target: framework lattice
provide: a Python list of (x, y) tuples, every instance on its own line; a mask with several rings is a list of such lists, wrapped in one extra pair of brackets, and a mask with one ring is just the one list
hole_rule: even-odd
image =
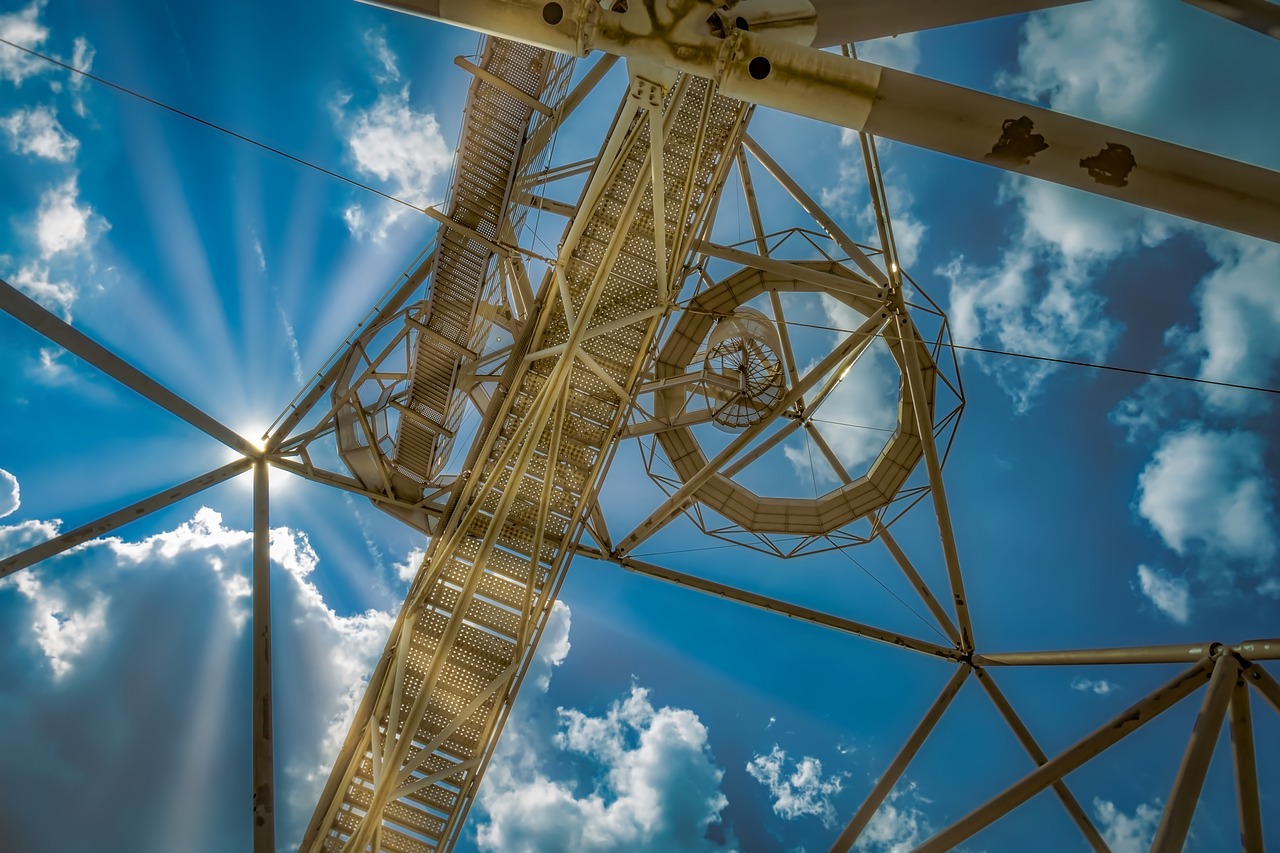
[[(457, 60), (473, 76), (451, 189), (435, 239), (270, 429), (261, 450), (4, 284), (0, 304), (7, 312), (241, 454), (236, 461), (0, 562), (0, 578), (250, 469), (255, 471), (254, 610), (255, 850), (274, 850), (266, 472), (269, 465), (358, 494), (433, 538), (316, 809), (301, 851), (448, 851), (457, 840), (572, 558), (579, 554), (675, 584), (949, 662), (955, 673), (831, 847), (849, 851), (971, 675), (1037, 768), (919, 846), (919, 850), (949, 850), (1043, 791), (1051, 789), (1092, 849), (1108, 848), (1064, 777), (1204, 686), (1201, 706), (1152, 849), (1182, 849), (1221, 726), (1229, 719), (1243, 847), (1263, 849), (1249, 687), (1280, 713), (1280, 685), (1259, 662), (1280, 657), (1278, 640), (1004, 653), (977, 648), (942, 474), (965, 400), (945, 315), (900, 269), (873, 137), (890, 137), (1272, 240), (1280, 240), (1280, 174), (858, 61), (847, 45), (857, 40), (1057, 5), (1061, 0), (913, 3), (789, 0), (785, 2), (460, 0), (384, 0), (383, 5), (488, 32), (476, 56)], [(682, 515), (713, 537), (787, 558), (881, 542), (946, 638), (939, 644), (637, 560), (635, 548)], [(1188, 669), (1060, 754), (1049, 758), (995, 682), (1001, 666), (1182, 663)], [(858, 132), (879, 239), (874, 246), (854, 241), (746, 130), (758, 104), (845, 125)], [(871, 462), (855, 466), (823, 435), (823, 406), (876, 346), (896, 369), (897, 417)], [(596, 498), (619, 442), (632, 437), (666, 500), (616, 542)], [(558, 130), (614, 67), (625, 57), (627, 89), (598, 155), (580, 163), (554, 164), (549, 146)], [(837, 483), (809, 497), (761, 495), (744, 484), (744, 471), (801, 437)], [(945, 597), (934, 594), (890, 528), (926, 498), (936, 523), (949, 585)], [(831, 298), (859, 320), (806, 365), (787, 306), (807, 296)], [(752, 170), (768, 174), (809, 219), (774, 233), (764, 227)], [(754, 235), (741, 245), (717, 245), (711, 232), (725, 187), (741, 189)], [(533, 251), (530, 209), (566, 219), (556, 258)], [(1242, 2), (1221, 4), (1257, 30), (1275, 26), (1266, 9)], [(549, 191), (572, 180), (585, 181), (576, 203), (554, 200)], [(605, 54), (583, 72), (573, 59), (594, 49)]]

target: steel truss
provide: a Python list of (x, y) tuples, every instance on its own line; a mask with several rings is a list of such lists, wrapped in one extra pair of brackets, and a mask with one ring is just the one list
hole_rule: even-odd
[[(458, 163), (439, 235), (265, 435), (262, 445), (246, 440), (1, 281), (0, 308), (113, 378), (241, 454), (235, 461), (0, 561), (1, 578), (253, 469), (254, 850), (274, 849), (267, 466), (360, 494), (433, 538), (303, 841), (302, 851), (446, 851), (456, 842), (573, 555), (616, 564), (625, 570), (952, 663), (956, 670), (831, 848), (849, 851), (972, 675), (1037, 768), (922, 844), (920, 850), (948, 850), (1049, 788), (1093, 850), (1108, 848), (1064, 778), (1203, 686), (1205, 692), (1152, 849), (1173, 852), (1184, 843), (1220, 729), (1229, 720), (1242, 844), (1262, 850), (1262, 825), (1249, 686), (1280, 714), (1280, 685), (1260, 662), (1280, 659), (1280, 640), (1055, 651), (979, 652), (942, 471), (964, 399), (943, 315), (900, 270), (872, 132), (1276, 240), (1280, 238), (1280, 175), (901, 73), (806, 47), (907, 31), (893, 3), (851, 22), (832, 1), (783, 3), (797, 12), (748, 27), (718, 16), (718, 36), (696, 0), (610, 12), (591, 0), (561, 4), (516, 0), (389, 0), (385, 4), (532, 43), (488, 38), (478, 56), (457, 63), (474, 76)], [(939, 644), (637, 560), (634, 548), (683, 513), (708, 533), (785, 557), (881, 541), (945, 639)], [(1189, 668), (1055, 757), (1046, 754), (995, 680), (998, 667), (1170, 664)], [(847, 125), (858, 131), (881, 245), (857, 244), (745, 130), (756, 103)], [(900, 376), (898, 424), (868, 472), (853, 472), (816, 426), (821, 405), (876, 340), (888, 347)], [(1140, 153), (1143, 166), (1127, 184), (1109, 183), (1055, 154), (1028, 162), (992, 155), (991, 140), (955, 127), (997, 125), (1012, 111), (1025, 113), (1044, 137), (1090, 141), (1101, 132)], [(620, 437), (646, 440), (645, 462), (668, 496), (645, 521), (615, 543), (596, 499)], [(808, 436), (840, 485), (811, 502), (756, 496), (734, 479), (793, 434)], [(618, 55), (627, 58), (628, 90), (597, 158), (553, 165), (546, 155), (554, 134), (612, 68)], [(809, 370), (799, 365), (785, 311), (786, 293), (833, 293), (865, 320)], [(895, 520), (929, 497), (948, 579), (946, 594), (934, 593), (890, 530)], [(813, 221), (782, 232), (765, 232), (750, 163), (775, 179)], [(722, 190), (734, 169), (751, 219), (753, 238), (733, 247), (709, 240)], [(742, 333), (732, 340), (756, 379), (739, 383), (704, 365), (716, 328), (738, 316)], [(556, 258), (520, 245), (528, 209), (568, 219)], [(1062, 4), (1005, 0), (988, 4), (958, 3), (914, 29)], [(732, 440), (708, 458), (695, 435), (733, 404)], [(608, 52), (569, 89), (573, 63), (551, 51), (580, 55), (593, 47)], [(576, 204), (547, 196), (554, 182), (584, 176), (587, 184)], [(461, 427), (467, 414), (479, 422), (465, 455)], [(642, 14), (652, 26), (643, 38), (634, 31)], [(336, 454), (347, 473), (322, 464)], [(738, 270), (716, 280), (715, 264)]]

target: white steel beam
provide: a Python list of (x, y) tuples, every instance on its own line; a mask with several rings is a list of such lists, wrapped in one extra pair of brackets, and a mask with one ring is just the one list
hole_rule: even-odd
[(818, 30), (813, 45), (817, 47), (829, 47), (847, 43), (894, 36), (1077, 3), (1082, 0), (810, 0), (817, 12)]
[(943, 715), (971, 672), (970, 666), (960, 666), (931, 706), (899, 752), (877, 781), (874, 787), (849, 823), (831, 847), (831, 853), (848, 853), (895, 785), (909, 764)]
[(1211, 665), (1210, 658), (1206, 657), (1057, 756), (1041, 766), (955, 823), (930, 838), (916, 848), (917, 853), (942, 853), (948, 851), (1021, 805), (1052, 784), (1149, 722), (1203, 685), (1205, 672)]
[(885, 273), (868, 257), (866, 253), (835, 221), (755, 139), (748, 134), (743, 138), (743, 146), (792, 197), (873, 283), (883, 286), (888, 283)]
[[(1036, 764), (1041, 767), (1048, 762), (1048, 757), (1036, 741), (1024, 722), (1014, 709), (989, 672), (978, 668), (977, 672), (980, 683), (1005, 721)], [(1056, 795), (1091, 847), (1098, 853), (1110, 853), (1110, 848), (1061, 778), (1051, 784)]]
[[(528, 157), (536, 157), (549, 143), (564, 121), (573, 114), (589, 94), (618, 61), (618, 56), (606, 53), (601, 55), (590, 69), (556, 109), (553, 120), (539, 125), (525, 145)], [(547, 179), (552, 180), (572, 175), (559, 173), (563, 167), (558, 167), (556, 177)], [(590, 163), (582, 170), (589, 171)]]
[(579, 554), (599, 560), (613, 563), (633, 573), (655, 578), (685, 588), (695, 590), (795, 619), (945, 660), (960, 661), (961, 654), (955, 649), (790, 603), (629, 557), (616, 557), (586, 546), (579, 546)]
[(106, 375), (246, 457), (260, 457), (261, 451), (257, 446), (104, 347), (21, 292), (4, 280), (0, 278), (0, 308), (38, 333), (72, 353)]
[(704, 4), (683, 4), (684, 18), (656, 8), (659, 0), (634, 0), (625, 11), (607, 11), (595, 0), (548, 3), (538, 0), (379, 0), (381, 5), (577, 56), (596, 49), (715, 80), (724, 95), (1001, 168), (1272, 241), (1280, 241), (1280, 173), (1033, 106), (793, 43), (770, 33), (735, 30), (719, 38), (707, 24)]
[(1276, 39), (1280, 39), (1280, 7), (1272, 0), (1183, 0), (1193, 6)]
[(550, 117), (555, 116), (555, 110), (538, 99), (484, 68), (473, 63), (462, 56), (456, 56), (454, 62), (458, 67), (479, 78), (534, 110)]
[(817, 285), (825, 289), (848, 293), (875, 301), (882, 301), (886, 298), (884, 289), (860, 277), (852, 278), (826, 273), (797, 264), (700, 240), (695, 250), (707, 256)]
[(1276, 713), (1280, 715), (1280, 683), (1259, 665), (1255, 663), (1247, 671), (1247, 679), (1264, 697)]
[(0, 579), (90, 540), (107, 534), (123, 526), (243, 473), (255, 464), (252, 459), (242, 458), (210, 472), (163, 491), (18, 553), (0, 560)]
[(1211, 653), (1218, 643), (1197, 643), (1077, 650), (1057, 650), (1007, 653), (991, 653), (975, 654), (973, 660), (975, 664), (988, 667), (999, 666), (1081, 666), (1119, 664), (1184, 663), (1196, 661)]

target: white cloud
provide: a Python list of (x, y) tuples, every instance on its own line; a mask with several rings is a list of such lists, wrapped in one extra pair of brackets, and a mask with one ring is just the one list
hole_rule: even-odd
[(69, 282), (53, 280), (47, 267), (36, 264), (28, 264), (19, 269), (12, 282), (14, 286), (50, 310), (60, 313), (66, 319), (70, 319), (70, 309), (76, 298), (76, 290)]
[(1185, 625), (1190, 617), (1191, 603), (1188, 582), (1183, 578), (1172, 577), (1162, 569), (1140, 565), (1137, 570), (1139, 588), (1142, 594), (1161, 612), (1177, 623)]
[(265, 253), (260, 238), (254, 235), (252, 246), (259, 271), (264, 273), (267, 267)]
[(838, 773), (824, 780), (821, 761), (808, 755), (794, 763), (794, 769), (788, 774), (786, 752), (775, 744), (769, 754), (757, 754), (746, 766), (747, 772), (758, 782), (767, 787), (773, 800), (773, 812), (787, 820), (794, 820), (807, 815), (818, 816), (827, 829), (835, 826), (837, 817), (833, 799), (842, 790), (843, 780), (848, 774)]
[(91, 207), (79, 203), (79, 190), (77, 178), (73, 176), (61, 184), (49, 188), (42, 196), (36, 219), (36, 237), (42, 256), (46, 259), (64, 253), (77, 253), (88, 246), (95, 237), (109, 226), (104, 219), (94, 213)]
[[(1097, 271), (1129, 244), (1093, 240), (1076, 227), (1078, 220), (1067, 209), (1091, 204), (1093, 200), (1074, 190), (1012, 178), (1006, 178), (1023, 224), (994, 267), (976, 267), (960, 256), (936, 270), (949, 281), (950, 315), (955, 342), (1054, 358), (1101, 360), (1110, 350), (1118, 336), (1120, 327), (1105, 316), (1106, 300), (1090, 288)], [(1033, 406), (1047, 379), (1060, 368), (1052, 363), (983, 358), (976, 363), (993, 376), (1023, 413)], [(1108, 234), (1126, 234), (1123, 228)]]
[[(653, 706), (647, 690), (634, 684), (628, 695), (611, 703), (604, 715), (596, 717), (575, 709), (557, 708), (553, 719), (543, 712), (551, 671), (568, 655), (571, 615), (567, 606), (556, 603), (527, 678), (537, 692), (528, 692), (509, 722), (478, 796), (482, 818), (477, 825), (478, 849), (534, 853), (554, 849), (581, 851), (660, 850), (681, 853), (688, 851), (726, 851), (731, 846), (707, 838), (709, 828), (718, 823), (727, 800), (719, 788), (724, 771), (716, 765), (707, 742), (707, 730), (694, 712), (686, 709)], [(575, 757), (591, 777), (582, 794), (573, 780), (551, 778), (546, 768), (554, 761), (547, 744), (562, 756)]]
[[(1280, 325), (1280, 289), (1276, 285), (1280, 268), (1280, 245), (1237, 235), (1212, 235), (1206, 242), (1209, 253), (1218, 266), (1199, 283), (1196, 299), (1200, 312), (1200, 329), (1191, 335), (1190, 345), (1201, 353), (1199, 377), (1210, 380), (1264, 386), (1273, 384), (1280, 365), (1280, 336), (1274, 332)], [(1270, 407), (1268, 395), (1202, 385), (1197, 387), (1212, 410), (1235, 415), (1249, 413)]]
[(524, 851), (567, 849), (578, 851), (640, 849), (672, 851), (709, 851), (726, 849), (705, 836), (711, 824), (718, 823), (727, 800), (718, 788), (724, 771), (717, 767), (707, 745), (707, 731), (694, 712), (684, 709), (654, 708), (645, 689), (635, 686), (628, 696), (611, 704), (604, 717), (593, 717), (573, 709), (559, 709), (560, 727), (554, 742), (559, 749), (588, 758), (601, 772), (591, 792), (578, 798), (571, 784), (551, 780), (539, 770), (520, 778), (495, 761), (479, 800), (489, 819), (478, 827), (477, 843), (481, 850)]
[(374, 176), (391, 184), (396, 192), (417, 204), (427, 198), (435, 178), (447, 171), (452, 161), (452, 153), (441, 135), (439, 125), (434, 114), (415, 110), (409, 103), (409, 91), (407, 87), (394, 92), (381, 94), (371, 108), (357, 110), (347, 141), (350, 152), (361, 174)]
[(392, 570), (398, 579), (407, 583), (411, 582), (416, 578), (425, 557), (425, 550), (416, 548), (410, 551), (403, 562), (392, 563)]
[(1119, 810), (1113, 802), (1096, 798), (1093, 802), (1094, 812), (1104, 839), (1114, 853), (1143, 853), (1150, 849), (1163, 809), (1159, 800), (1149, 804), (1139, 804), (1132, 817)]
[[(61, 522), (57, 519), (51, 520), (30, 519), (13, 525), (0, 525), (0, 555), (9, 556), (59, 535)], [(7, 580), (0, 580), (0, 589), (4, 589), (4, 584), (13, 582), (12, 577)]]
[(1166, 435), (1139, 477), (1137, 508), (1171, 550), (1183, 555), (1194, 543), (1209, 553), (1248, 563), (1256, 572), (1269, 568), (1278, 546), (1272, 486), (1265, 478), (1264, 446), (1259, 436), (1243, 431), (1212, 431), (1200, 426), (1192, 426)]
[(1173, 404), (1181, 389), (1170, 380), (1153, 379), (1142, 383), (1129, 397), (1123, 398), (1108, 415), (1109, 421), (1126, 431), (1126, 441), (1132, 444), (1163, 434), (1170, 417)]
[(1111, 694), (1118, 688), (1116, 684), (1104, 679), (1094, 680), (1082, 677), (1078, 677), (1073, 679), (1070, 685), (1072, 689), (1082, 692), (1105, 696)]
[(62, 163), (72, 162), (80, 146), (79, 140), (66, 131), (59, 122), (53, 108), (46, 106), (39, 106), (28, 110), (21, 109), (0, 119), (0, 127), (8, 136), (11, 149), (17, 152)]
[(556, 601), (545, 625), (535, 658), (525, 678), (540, 693), (546, 693), (549, 687), (552, 671), (563, 664), (571, 648), (569, 637), (571, 622), (571, 610), (561, 601)]
[[(70, 61), (72, 67), (87, 74), (91, 69), (97, 51), (82, 37), (77, 37), (74, 42), (73, 49), (73, 55)], [(69, 78), (69, 88), (74, 96), (74, 111), (83, 118), (86, 114), (86, 109), (80, 94), (85, 84), (86, 78), (80, 74), (70, 73)]]
[(35, 380), (47, 385), (54, 386), (63, 384), (69, 381), (71, 375), (65, 363), (66, 350), (56, 346), (50, 347), (40, 347), (38, 355), (39, 362), (29, 373)]
[[(378, 178), (390, 194), (418, 206), (430, 204), (437, 191), (436, 179), (447, 173), (452, 163), (453, 152), (445, 141), (434, 113), (415, 109), (409, 100), (410, 89), (407, 84), (397, 89), (384, 88), (399, 81), (397, 58), (381, 34), (369, 31), (365, 36), (366, 46), (383, 69), (376, 78), (381, 90), (374, 104), (366, 108), (353, 108), (350, 94), (344, 92), (333, 105), (335, 122), (344, 136), (349, 154), (361, 176)], [(391, 227), (408, 211), (403, 205), (387, 203), (380, 217), (371, 217), (360, 203), (354, 203), (345, 210), (343, 218), (352, 235), (372, 237), (377, 242), (385, 241)]]
[[(28, 769), (22, 799), (0, 803), (0, 819), (15, 849), (177, 849), (211, 853), (240, 844), (235, 830), (229, 843), (224, 827), (236, 826), (250, 795), (246, 752), (225, 745), (248, 742), (249, 631), (245, 628), (249, 605), (250, 532), (224, 524), (220, 514), (205, 507), (178, 527), (139, 539), (112, 537), (93, 541), (0, 583), (0, 676), (21, 704), (0, 699), (7, 725), (0, 732), (0, 749)], [(379, 611), (340, 616), (327, 605), (311, 579), (320, 561), (303, 532), (281, 527), (272, 531), (275, 691), (276, 727), (277, 811), (282, 840), (299, 837), (364, 689), (364, 682), (386, 639), (394, 617)], [(137, 823), (120, 819), (117, 797), (91, 787), (76, 802), (81, 821), (54, 820), (68, 780), (108, 777), (156, 805), (157, 820), (139, 835)], [(58, 523), (30, 521), (0, 528), (0, 552), (11, 552), (57, 533)]]
[(22, 572), (12, 577), (13, 584), (17, 591), (29, 601), (33, 619), (29, 626), (35, 640), (48, 662), (54, 678), (60, 680), (71, 672), (74, 660), (81, 656), (106, 626), (107, 596), (94, 592), (88, 599), (77, 602), (63, 590), (48, 587), (32, 572)]
[(4, 469), (0, 469), (0, 519), (17, 512), (21, 505), (20, 494), (20, 484), (16, 477)]
[(1105, 14), (1049, 13), (1030, 15), (1024, 24), (1019, 55), (1021, 73), (1007, 78), (1004, 84), (1018, 96), (1031, 100), (1046, 97), (1055, 108), (1076, 115), (1099, 113), (1119, 118), (1142, 108), (1157, 85), (1168, 62), (1172, 59), (1170, 45), (1150, 42), (1151, 17), (1144, 2), (1121, 0), (1109, 3)]
[[(28, 6), (19, 11), (0, 16), (0, 38), (34, 49), (38, 49), (48, 37), (49, 31), (38, 19), (46, 0), (34, 0)], [(49, 67), (38, 59), (6, 45), (0, 45), (0, 77), (18, 85), (28, 78), (42, 72)]]
[(910, 782), (906, 788), (893, 791), (876, 812), (853, 847), (860, 853), (907, 853), (934, 832), (926, 815), (914, 804), (927, 802), (918, 793), (916, 782)]
[(380, 83), (397, 82), (400, 78), (397, 57), (390, 48), (384, 34), (380, 32), (370, 31), (365, 33), (365, 44), (367, 49), (382, 66), (384, 73), (377, 78)]
[[(1263, 317), (1273, 307), (1265, 295), (1246, 296), (1246, 283), (1271, 280), (1256, 274), (1267, 269), (1263, 256), (1214, 246), (1223, 237), (1212, 229), (1062, 187), (1008, 175), (1003, 180), (1005, 197), (1014, 202), (1018, 216), (1000, 260), (989, 268), (976, 268), (959, 258), (942, 270), (952, 281), (952, 316), (958, 342), (1032, 347), (1033, 354), (1094, 360), (1106, 355), (1119, 330), (1105, 315), (1106, 301), (1094, 290), (1094, 280), (1120, 255), (1136, 248), (1157, 246), (1181, 231), (1207, 242), (1211, 257), (1222, 267), (1201, 286), (1206, 376), (1233, 361), (1240, 350), (1248, 353), (1238, 375), (1260, 375), (1275, 366), (1275, 342)], [(1280, 117), (1241, 107), (1270, 96), (1256, 81), (1275, 79), (1275, 57), (1240, 28), (1195, 27), (1201, 13), (1187, 7), (1150, 0), (1112, 0), (1103, 15), (1083, 4), (1031, 14), (1023, 26), (1018, 70), (1000, 82), (1015, 97), (1041, 102), (1057, 110), (1275, 168), (1278, 161), (1272, 141), (1280, 130)], [(994, 373), (1021, 411), (1030, 407), (1054, 366), (981, 360), (980, 367)], [(1202, 96), (1194, 113), (1185, 110), (1187, 92), (1230, 92), (1230, 97)], [(1248, 339), (1230, 340), (1220, 333), (1247, 325)], [(1232, 63), (1220, 62), (1225, 52), (1232, 54)], [(1257, 309), (1256, 321), (1243, 315)]]

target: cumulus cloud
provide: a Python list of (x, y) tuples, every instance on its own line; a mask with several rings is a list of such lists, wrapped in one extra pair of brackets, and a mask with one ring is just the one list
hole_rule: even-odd
[[(1095, 277), (1105, 264), (1133, 245), (1153, 239), (1123, 227), (1112, 229), (1104, 221), (1082, 226), (1087, 221), (1075, 209), (1096, 206), (1100, 201), (1074, 190), (1008, 176), (1005, 197), (1013, 201), (1021, 221), (1016, 234), (993, 266), (974, 265), (961, 255), (936, 270), (949, 281), (950, 314), (955, 342), (1056, 358), (1100, 360), (1112, 349), (1121, 327), (1106, 316), (1106, 299), (1091, 288)], [(1017, 412), (1030, 410), (1048, 378), (1060, 368), (1052, 363), (986, 359), (977, 362), (1013, 399)], [(1116, 235), (1133, 235), (1131, 240), (1116, 240)]]
[(21, 504), (19, 482), (15, 476), (4, 469), (0, 469), (0, 518), (6, 517), (17, 511)]
[(109, 599), (101, 593), (77, 596), (83, 600), (77, 601), (64, 590), (48, 587), (32, 572), (23, 572), (13, 577), (13, 585), (20, 594), (28, 600), (34, 618), (29, 627), (36, 643), (46, 659), (55, 679), (60, 680), (71, 672), (73, 663), (101, 633), (106, 626), (106, 610)]
[[(557, 602), (528, 677), (537, 692), (529, 694), (510, 721), (479, 794), (478, 803), (483, 816), (477, 827), (477, 845), (481, 850), (522, 851), (569, 849), (577, 851), (660, 850), (681, 853), (688, 851), (724, 851), (730, 848), (708, 837), (708, 831), (718, 823), (727, 801), (719, 786), (724, 772), (717, 765), (709, 747), (707, 729), (692, 710), (667, 707), (655, 708), (647, 689), (636, 685), (598, 717), (572, 708), (556, 708), (554, 718), (544, 718), (541, 712), (552, 669), (563, 661), (569, 649), (570, 611)], [(575, 758), (590, 781), (579, 786), (573, 779), (553, 778), (548, 769), (558, 755)]]
[(66, 280), (55, 280), (47, 266), (36, 264), (27, 264), (20, 268), (12, 282), (17, 288), (50, 310), (59, 313), (66, 319), (70, 319), (71, 309), (77, 294), (76, 289)]
[(526, 676), (526, 680), (540, 693), (548, 692), (552, 671), (563, 664), (571, 648), (569, 637), (571, 622), (571, 610), (561, 601), (556, 601), (549, 616), (540, 641), (535, 659)]
[(1268, 568), (1277, 552), (1277, 526), (1272, 502), (1274, 487), (1264, 476), (1264, 444), (1258, 436), (1244, 431), (1213, 431), (1196, 425), (1166, 435), (1138, 479), (1137, 511), (1156, 531), (1167, 546), (1180, 555), (1194, 545), (1213, 555), (1241, 561), (1258, 571)]
[(1071, 681), (1071, 688), (1080, 692), (1091, 693), (1098, 695), (1109, 695), (1118, 689), (1117, 685), (1105, 679), (1094, 680), (1082, 677), (1077, 677)]
[(558, 848), (584, 851), (630, 849), (682, 851), (723, 850), (723, 846), (705, 837), (710, 825), (718, 822), (727, 800), (718, 788), (724, 771), (717, 767), (708, 749), (706, 728), (691, 710), (653, 707), (645, 689), (636, 685), (628, 696), (612, 703), (604, 716), (594, 717), (573, 709), (559, 709), (560, 727), (554, 742), (559, 749), (588, 758), (601, 769), (601, 777), (591, 792), (579, 797), (570, 784), (551, 780), (539, 772), (519, 782), (492, 769), (481, 802), (490, 819), (479, 827), (477, 841), (481, 850), (534, 851)]
[(906, 853), (916, 847), (934, 831), (926, 815), (917, 805), (929, 802), (919, 795), (916, 782), (910, 782), (906, 787), (894, 790), (876, 812), (853, 847), (860, 853)]
[(1140, 592), (1161, 612), (1179, 624), (1186, 625), (1190, 617), (1191, 603), (1189, 585), (1185, 579), (1172, 576), (1162, 569), (1140, 565), (1137, 570), (1137, 576)]
[(1144, 853), (1150, 848), (1164, 808), (1159, 800), (1149, 804), (1140, 804), (1131, 816), (1123, 812), (1111, 801), (1095, 798), (1093, 802), (1094, 812), (1104, 839), (1114, 853)]
[[(9, 556), (59, 535), (60, 529), (60, 520), (49, 521), (36, 519), (31, 519), (12, 525), (0, 525), (0, 555)], [(1, 589), (6, 581), (0, 581)]]
[[(418, 109), (411, 103), (409, 84), (392, 88), (400, 79), (396, 56), (380, 33), (366, 33), (365, 44), (382, 69), (376, 78), (380, 91), (372, 106), (354, 107), (351, 94), (344, 94), (334, 106), (335, 124), (344, 137), (348, 153), (360, 175), (380, 181), (392, 195), (418, 206), (428, 205), (437, 192), (436, 179), (447, 173), (452, 163), (453, 152), (445, 141), (434, 113)], [(392, 225), (404, 215), (406, 208), (396, 204), (386, 205), (378, 214), (372, 214), (357, 202), (346, 209), (344, 219), (351, 233), (381, 241), (386, 238)]]
[(80, 203), (78, 181), (73, 175), (62, 183), (49, 188), (42, 196), (36, 219), (36, 239), (42, 255), (46, 260), (64, 253), (75, 254), (87, 247), (95, 237), (109, 226), (101, 217), (97, 216), (89, 205)]
[[(1177, 61), (1168, 44), (1148, 44), (1151, 21), (1148, 3), (1122, 0), (1111, 3), (1102, 21), (1096, 14), (1046, 13), (1029, 16), (1024, 25), (1019, 55), (1020, 73), (1004, 78), (1005, 86), (1016, 95), (1031, 100), (1046, 98), (1057, 109), (1076, 115), (1099, 113), (1118, 118), (1142, 109), (1154, 91), (1171, 60)], [(1145, 50), (1136, 50), (1134, 45), (1142, 45)]]
[[(1280, 265), (1280, 245), (1237, 235), (1213, 235), (1206, 242), (1209, 253), (1218, 266), (1199, 283), (1196, 295), (1201, 327), (1190, 335), (1188, 343), (1199, 355), (1199, 377), (1210, 380), (1264, 386), (1273, 384), (1280, 370), (1280, 336), (1274, 333), (1280, 323), (1280, 289), (1275, 286)], [(1271, 404), (1266, 395), (1201, 384), (1198, 388), (1211, 409), (1225, 414), (1238, 415), (1265, 410)]]
[[(49, 31), (39, 20), (41, 10), (47, 0), (35, 0), (21, 10), (0, 16), (0, 38), (33, 49), (38, 49), (48, 37)], [(40, 73), (50, 67), (36, 58), (6, 45), (0, 45), (0, 78), (19, 86), (25, 79)]]
[[(405, 86), (397, 91), (381, 94), (371, 107), (356, 110), (347, 123), (346, 145), (360, 175), (376, 178), (388, 186), (390, 192), (398, 197), (417, 205), (427, 204), (435, 188), (436, 179), (447, 172), (452, 162), (452, 152), (441, 134), (439, 125), (433, 113), (417, 110), (409, 103), (409, 87)], [(388, 226), (403, 214), (403, 208), (398, 205), (388, 210), (373, 232), (378, 239), (385, 238)], [(364, 227), (366, 214), (359, 204), (348, 209), (345, 215), (348, 225), (354, 230)]]
[[(1219, 267), (1200, 288), (1205, 375), (1215, 375), (1242, 357), (1249, 363), (1234, 375), (1262, 375), (1275, 366), (1274, 340), (1262, 318), (1272, 305), (1249, 305), (1245, 280), (1269, 281), (1254, 274), (1267, 268), (1258, 248), (1240, 252), (1209, 228), (1065, 188), (1010, 175), (1003, 179), (1003, 196), (1013, 204), (1016, 215), (1009, 242), (994, 265), (978, 268), (959, 257), (941, 270), (951, 281), (952, 317), (958, 342), (1022, 347), (1033, 354), (1095, 360), (1107, 355), (1120, 330), (1106, 315), (1106, 301), (1093, 284), (1115, 259), (1136, 248), (1158, 246), (1180, 232), (1201, 240)], [(1057, 110), (1265, 165), (1278, 165), (1272, 140), (1280, 130), (1280, 116), (1262, 116), (1241, 106), (1268, 95), (1251, 81), (1275, 78), (1275, 58), (1233, 29), (1198, 26), (1196, 10), (1152, 0), (1113, 0), (1104, 15), (1078, 5), (1033, 13), (1024, 22), (1017, 70), (999, 82), (1014, 97), (1043, 103)], [(1030, 407), (1055, 366), (982, 361), (981, 368), (993, 372), (1021, 411)], [(1181, 108), (1192, 91), (1201, 93), (1194, 116)], [(1231, 340), (1223, 334), (1233, 326), (1248, 336)], [(1247, 322), (1243, 310), (1258, 310), (1257, 323)], [(1222, 63), (1219, 57), (1229, 49), (1234, 62)], [(1230, 91), (1234, 97), (1216, 97), (1207, 93)]]
[[(0, 582), (0, 672), (9, 689), (0, 697), (1, 749), (27, 769), (20, 795), (0, 803), (0, 818), (15, 849), (123, 849), (146, 851), (181, 849), (204, 853), (249, 846), (249, 825), (240, 818), (250, 797), (249, 752), (226, 747), (249, 739), (249, 598), (250, 532), (225, 524), (218, 512), (203, 507), (178, 527), (140, 538), (118, 536), (95, 540)], [(299, 837), (363, 690), (364, 681), (389, 632), (393, 616), (378, 611), (341, 615), (328, 606), (311, 580), (320, 561), (304, 532), (282, 527), (272, 531), (275, 692), (277, 727), (278, 814), (282, 839)], [(160, 818), (144, 827), (121, 818), (117, 800), (99, 786), (87, 786), (77, 798), (78, 821), (55, 819), (69, 782), (103, 777), (156, 805)], [(58, 533), (57, 521), (28, 521), (0, 528), (0, 552), (12, 552)]]
[(794, 768), (788, 773), (786, 752), (776, 744), (768, 754), (757, 754), (746, 766), (747, 773), (767, 788), (773, 800), (773, 811), (788, 821), (811, 815), (819, 817), (826, 828), (836, 826), (837, 815), (833, 799), (842, 789), (845, 773), (838, 773), (824, 779), (821, 761), (808, 755), (793, 763)]
[(61, 163), (72, 162), (79, 149), (80, 141), (66, 131), (60, 123), (53, 109), (48, 106), (39, 106), (31, 109), (21, 109), (0, 119), (0, 127), (8, 136), (10, 148), (16, 152)]
[(400, 580), (407, 583), (412, 582), (416, 577), (425, 558), (425, 550), (416, 548), (408, 553), (404, 561), (392, 563), (392, 569), (396, 577)]

